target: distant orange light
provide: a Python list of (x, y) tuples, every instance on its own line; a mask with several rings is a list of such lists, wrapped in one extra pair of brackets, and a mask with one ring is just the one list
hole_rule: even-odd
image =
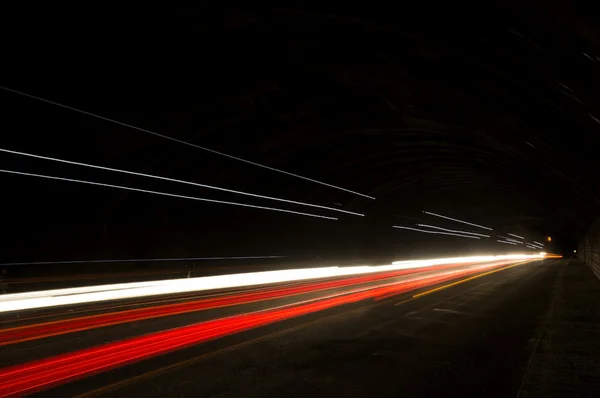
[(548, 243), (549, 242), (553, 241), (552, 240), (552, 239), (549, 235), (547, 238)]

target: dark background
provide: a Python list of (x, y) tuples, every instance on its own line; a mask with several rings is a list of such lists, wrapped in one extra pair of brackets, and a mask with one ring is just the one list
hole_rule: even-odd
[[(493, 2), (483, 7), (434, 5), (374, 7), (292, 6), (254, 7), (228, 5), (175, 9), (13, 9), (2, 14), (3, 55), (0, 85), (55, 101), (186, 141), (376, 197), (372, 200), (290, 177), (1, 90), (0, 147), (320, 204), (365, 213), (365, 217), (342, 215), (334, 221), (12, 175), (0, 174), (3, 237), (0, 244), (1, 262), (204, 256), (285, 255), (297, 258), (404, 258), (437, 254), (515, 250), (492, 239), (480, 241), (392, 229), (391, 225), (413, 225), (420, 220), (447, 228), (469, 229), (423, 215), (425, 209), (534, 239), (553, 237), (552, 251), (570, 252), (599, 212), (600, 128), (600, 30), (593, 18), (600, 11), (576, 2)], [(34, 160), (1, 153), (0, 168), (90, 180), (189, 195), (281, 207), (334, 216), (338, 213), (287, 205), (174, 184)]]

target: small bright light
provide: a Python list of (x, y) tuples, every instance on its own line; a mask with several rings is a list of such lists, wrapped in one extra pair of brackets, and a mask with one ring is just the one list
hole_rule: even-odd
[(549, 235), (547, 238), (548, 243), (549, 242), (553, 241), (552, 240), (552, 239)]
[(574, 253), (577, 253), (577, 250), (573, 250)]
[(540, 256), (544, 256), (548, 253), (544, 252), (540, 252), (539, 254)]

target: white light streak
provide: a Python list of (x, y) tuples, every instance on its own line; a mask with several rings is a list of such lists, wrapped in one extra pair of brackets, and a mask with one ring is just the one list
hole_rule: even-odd
[(296, 201), (280, 198), (234, 190), (220, 187), (171, 178), (136, 172), (113, 168), (72, 161), (50, 157), (0, 148), (0, 152), (1, 152), (30, 157), (62, 163), (109, 171), (161, 180), (189, 185), (226, 192), (253, 197), (289, 203), (334, 211), (359, 216), (364, 216), (364, 214), (349, 211), (337, 208), (303, 202)]
[(524, 141), (526, 144), (534, 148), (535, 149), (537, 149), (534, 145), (526, 141)]
[(491, 228), (472, 223), (456, 219), (438, 214), (426, 211), (423, 211), (423, 213), (434, 216), (446, 219), (465, 224), (469, 225), (488, 230), (492, 231), (493, 229)]
[(442, 232), (423, 230), (415, 228), (400, 226), (393, 226), (393, 228), (405, 229), (410, 230), (427, 233), (432, 234), (438, 234), (455, 236), (474, 239), (480, 239), (479, 237), (467, 235), (463, 235), (459, 234)]
[(536, 241), (532, 241), (535, 243), (539, 245), (542, 245), (543, 247), (543, 243), (538, 242)]
[(426, 224), (416, 224), (421, 227), (426, 227), (430, 228), (437, 229), (449, 232), (453, 232), (458, 233), (472, 235), (489, 238), (491, 236), (482, 234), (465, 231), (459, 230), (453, 230), (430, 225)]
[(254, 162), (231, 155), (198, 145), (182, 140), (145, 129), (102, 116), (76, 108), (52, 101), (39, 97), (19, 91), (2, 86), (0, 86), (0, 89), (34, 99), (93, 117), (106, 121), (153, 135), (158, 137), (176, 142), (212, 153), (252, 165), (298, 178), (325, 186), (343, 191), (374, 200), (374, 197), (344, 188), (299, 175), (279, 169)]
[(149, 193), (157, 195), (187, 199), (199, 201), (224, 204), (243, 207), (274, 211), (319, 218), (333, 220), (337, 220), (337, 218), (309, 213), (300, 212), (277, 208), (239, 203), (237, 202), (224, 201), (197, 197), (174, 194), (158, 191), (147, 190), (123, 186), (74, 179), (30, 173), (20, 172), (8, 170), (0, 169), (0, 172), (19, 175), (37, 177), (55, 180), (65, 181), (97, 186), (122, 189), (131, 191)]
[(498, 240), (496, 241), (498, 242), (506, 244), (517, 245), (516, 243), (508, 241)]
[(535, 255), (519, 254), (518, 254), (474, 256), (447, 258), (443, 258), (420, 260), (414, 260), (396, 261), (391, 264), (396, 265), (405, 265), (409, 268), (414, 268), (418, 267), (459, 263), (480, 263), (504, 260), (522, 260), (534, 258), (537, 256)]
[(501, 236), (497, 236), (507, 241), (513, 242), (517, 244), (523, 244), (523, 242), (517, 240), (512, 238)]
[(459, 263), (463, 265), (467, 263), (487, 263), (503, 260), (525, 260), (542, 259), (543, 255), (512, 254), (501, 256), (481, 256), (401, 261), (395, 262), (390, 265), (378, 266), (327, 267), (257, 272), (192, 278), (113, 284), (10, 294), (0, 295), (0, 313), (4, 312), (69, 305), (150, 296), (179, 293), (243, 287), (333, 277), (358, 275), (437, 265)]
[(217, 260), (239, 260), (262, 259), (268, 259), (285, 258), (289, 256), (235, 256), (233, 257), (203, 257), (181, 258), (163, 258), (147, 259), (149, 258), (141, 259), (125, 259), (117, 260), (119, 259), (103, 260), (80, 260), (58, 261), (27, 262), (0, 263), (0, 266), (29, 265), (41, 265), (64, 264), (74, 264), (97, 263), (116, 263), (139, 262), (155, 262), (190, 261)]
[(497, 235), (498, 238), (501, 238), (505, 240), (519, 244), (523, 244), (524, 243), (520, 241), (513, 238), (512, 238), (505, 236)]
[(506, 233), (509, 235), (513, 237), (519, 238), (520, 239), (524, 239), (524, 237), (514, 234), (510, 233)]
[(595, 60), (590, 56), (584, 52), (581, 53), (587, 58), (590, 59), (590, 60), (595, 62)]

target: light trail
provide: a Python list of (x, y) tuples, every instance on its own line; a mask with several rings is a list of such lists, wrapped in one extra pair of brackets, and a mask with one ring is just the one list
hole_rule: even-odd
[(507, 241), (513, 242), (518, 244), (522, 244), (524, 243), (520, 241), (509, 237), (501, 236), (496, 236), (503, 239)]
[(480, 239), (479, 237), (475, 236), (468, 235), (464, 235), (453, 233), (440, 232), (436, 231), (431, 231), (414, 228), (410, 227), (400, 226), (393, 226), (393, 228), (396, 228), (409, 230), (426, 233), (432, 234), (436, 234), (447, 235), (456, 236), (466, 238), (476, 239)]
[(124, 283), (30, 292), (0, 295), (0, 313), (4, 312), (97, 302), (177, 293), (196, 292), (212, 290), (262, 285), (277, 283), (366, 274), (446, 264), (490, 262), (504, 260), (521, 260), (538, 258), (544, 258), (540, 255), (515, 254), (500, 256), (480, 256), (403, 261), (395, 262), (390, 265), (376, 266), (326, 267), (270, 271), (167, 280)]
[(493, 231), (493, 229), (491, 228), (461, 220), (449, 217), (434, 213), (426, 211), (423, 211), (423, 213), (434, 216), (446, 219), (465, 224), (469, 225), (488, 230)]
[(108, 167), (89, 164), (50, 157), (21, 152), (0, 148), (0, 152), (13, 154), (62, 163), (120, 173), (166, 181), (195, 186), (203, 188), (242, 195), (252, 197), (270, 200), (317, 208), (323, 209), (359, 216), (364, 216), (364, 214), (326, 206), (297, 201), (240, 191), (204, 184), (171, 178), (136, 172)]
[(470, 277), (454, 282), (441, 286), (434, 288), (430, 290), (413, 295), (412, 298), (417, 298), (434, 293), (438, 291), (446, 289), (450, 287), (454, 286), (488, 275), (498, 272), (521, 265), (523, 263), (517, 263), (509, 266), (498, 269), (493, 269), (493, 270), (477, 274), (477, 275)]
[(260, 259), (265, 259), (286, 258), (289, 256), (235, 256), (233, 257), (202, 257), (180, 258), (162, 258), (150, 259), (146, 258), (144, 259), (100, 260), (83, 260), (61, 261), (26, 262), (0, 263), (0, 266), (29, 265), (41, 265), (64, 264), (74, 264), (97, 263), (115, 263), (138, 262), (185, 261), (221, 260), (237, 260)]
[(0, 397), (28, 394), (118, 367), (226, 336), (324, 310), (370, 299), (386, 298), (423, 287), (479, 273), (483, 269), (488, 269), (492, 266), (484, 266), (479, 268), (464, 272), (457, 271), (427, 278), (419, 278), (401, 283), (388, 283), (372, 287), (361, 287), (353, 290), (335, 293), (286, 305), (277, 306), (259, 311), (226, 317), (127, 339), (60, 355), (6, 368), (0, 370)]
[[(239, 293), (230, 293), (207, 297), (190, 301), (151, 306), (146, 308), (137, 308), (47, 322), (37, 323), (0, 330), (0, 346), (102, 327), (187, 313), (276, 299), (293, 297), (299, 295), (349, 287), (401, 277), (408, 277), (418, 274), (431, 274), (437, 276), (461, 271), (456, 269), (456, 264), (433, 267), (406, 269), (396, 271), (371, 274), (327, 281), (303, 282), (290, 286), (278, 286), (252, 290)], [(501, 261), (486, 265), (493, 266), (506, 263)], [(408, 281), (399, 281), (393, 283), (404, 283)]]
[(0, 172), (11, 174), (34, 177), (44, 178), (52, 180), (58, 180), (62, 181), (73, 182), (90, 185), (121, 189), (138, 192), (149, 193), (157, 195), (200, 201), (223, 204), (251, 208), (288, 213), (305, 216), (333, 220), (337, 220), (337, 218), (309, 213), (300, 212), (278, 208), (245, 204), (237, 202), (225, 201), (196, 197), (174, 194), (158, 191), (147, 190), (117, 185), (108, 184), (95, 182), (84, 180), (71, 179), (62, 177), (51, 176), (40, 174), (28, 173), (2, 169), (0, 169)]
[(266, 169), (294, 177), (332, 188), (370, 199), (374, 200), (374, 197), (344, 188), (323, 182), (286, 171), (251, 161), (211, 149), (169, 136), (158, 133), (132, 125), (89, 112), (36, 96), (2, 86), (0, 86), (0, 89), (50, 104), (83, 114), (126, 127), (172, 141), (232, 159)]
[(517, 245), (517, 243), (512, 242), (508, 241), (498, 240), (496, 241), (498, 242), (506, 244)]
[(531, 245), (526, 245), (526, 247), (532, 249), (539, 250), (543, 249), (543, 248)]
[(426, 267), (445, 264), (453, 264), (482, 263), (507, 260), (511, 260), (516, 261), (521, 260), (534, 259), (537, 257), (541, 257), (541, 255), (530, 255), (518, 253), (514, 253), (516, 254), (471, 256), (447, 258), (441, 258), (417, 260), (406, 260), (393, 262), (392, 264), (398, 266), (402, 265), (407, 268), (422, 267)]
[(256, 312), (224, 318), (129, 339), (122, 341), (82, 350), (0, 370), (0, 397), (29, 393), (60, 384), (96, 373), (189, 346), (284, 320), (367, 299), (391, 290), (388, 286), (375, 291), (359, 291), (341, 296), (332, 296)]
[(532, 241), (535, 243), (539, 245), (543, 246), (543, 243), (538, 242), (536, 241)]
[(520, 239), (524, 239), (524, 237), (514, 234), (510, 233), (506, 233), (509, 235), (513, 237), (520, 238)]
[(491, 236), (467, 231), (457, 230), (448, 229), (436, 226), (434, 226), (426, 224), (417, 224), (417, 226), (430, 228), (437, 229), (445, 231), (450, 232), (465, 234), (489, 238)]

